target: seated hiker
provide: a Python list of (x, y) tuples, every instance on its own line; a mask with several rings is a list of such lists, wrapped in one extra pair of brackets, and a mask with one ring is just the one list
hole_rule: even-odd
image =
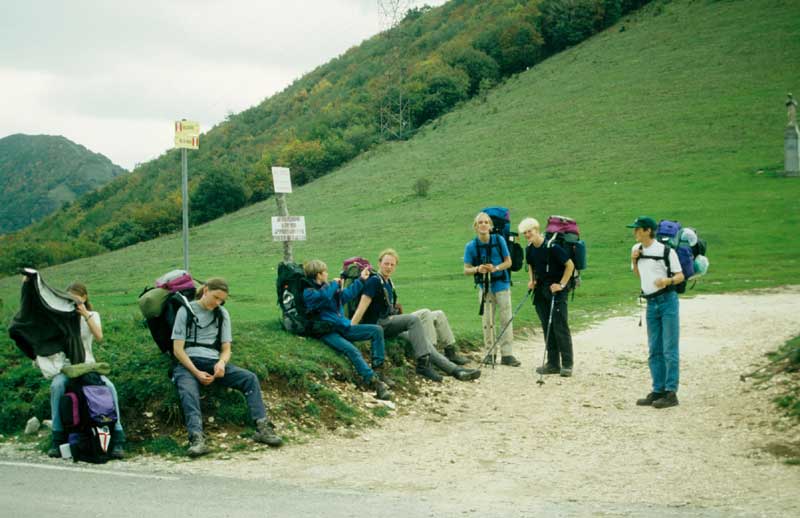
[(188, 455), (195, 457), (210, 452), (203, 431), (203, 424), (200, 403), (200, 387), (217, 382), (227, 387), (241, 391), (246, 399), (251, 419), (255, 422), (256, 432), (252, 437), (254, 441), (277, 447), (282, 444), (282, 439), (275, 433), (273, 424), (268, 419), (257, 376), (253, 372), (230, 364), (232, 335), (230, 315), (222, 305), (228, 297), (229, 289), (227, 282), (220, 278), (210, 278), (197, 293), (197, 299), (189, 304), (195, 315), (188, 315), (186, 307), (181, 307), (177, 312), (172, 333), (173, 343), (173, 353), (178, 363), (174, 369), (173, 380), (177, 388), (189, 437)]
[[(103, 329), (98, 312), (93, 310), (86, 287), (78, 281), (70, 284), (65, 293), (48, 287), (34, 270), (27, 270), (24, 279), (21, 309), (10, 326), (9, 332), (19, 345), (26, 344), (31, 346), (28, 356), (33, 356), (35, 365), (50, 382), (50, 410), (53, 422), (51, 444), (46, 454), (51, 457), (60, 457), (59, 445), (66, 443), (69, 438), (61, 418), (59, 403), (66, 390), (70, 378), (89, 372), (108, 373), (111, 367), (106, 363), (96, 363), (92, 347), (94, 340), (103, 341)], [(102, 382), (111, 390), (117, 414), (117, 420), (111, 433), (113, 445), (108, 455), (113, 459), (122, 459), (125, 454), (124, 446), (125, 438), (119, 418), (119, 401), (116, 388), (106, 376), (101, 375)], [(60, 305), (60, 314), (50, 311), (51, 305)], [(50, 302), (43, 302), (39, 296), (46, 297)]]
[[(361, 322), (374, 323), (382, 327), (386, 337), (393, 337), (408, 331), (407, 337), (413, 348), (417, 373), (433, 381), (439, 382), (443, 379), (431, 366), (435, 366), (459, 380), (468, 381), (480, 377), (480, 370), (462, 368), (449, 360), (435, 349), (433, 340), (426, 334), (425, 327), (418, 314), (399, 314), (396, 293), (391, 277), (398, 263), (398, 253), (392, 249), (386, 249), (380, 253), (378, 274), (367, 278), (359, 303), (353, 315), (352, 321), (355, 325)], [(447, 340), (454, 353), (454, 341), (451, 331)]]
[[(368, 269), (363, 270), (360, 278), (343, 291), (342, 286), (343, 281), (337, 278), (328, 283), (328, 267), (323, 261), (314, 259), (304, 263), (303, 270), (314, 286), (304, 289), (303, 296), (307, 311), (322, 320), (334, 324), (334, 330), (320, 337), (321, 341), (335, 350), (347, 356), (366, 385), (376, 391), (376, 398), (390, 401), (392, 394), (385, 382), (380, 377), (384, 364), (384, 336), (382, 328), (376, 325), (352, 325), (350, 321), (343, 316), (342, 306), (359, 294), (363, 287), (363, 281), (369, 274)], [(361, 353), (351, 341), (371, 340), (372, 368), (367, 364)]]

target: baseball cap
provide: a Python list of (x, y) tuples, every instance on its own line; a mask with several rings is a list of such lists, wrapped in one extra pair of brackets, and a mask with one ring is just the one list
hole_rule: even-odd
[(658, 227), (654, 219), (648, 216), (638, 216), (633, 223), (626, 226), (628, 228), (649, 228), (654, 230)]

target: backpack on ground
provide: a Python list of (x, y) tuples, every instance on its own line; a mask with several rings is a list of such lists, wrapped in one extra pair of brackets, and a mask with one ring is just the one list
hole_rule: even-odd
[[(195, 299), (196, 291), (195, 282), (188, 273), (182, 270), (174, 270), (158, 279), (155, 284), (162, 287), (147, 287), (140, 295), (138, 301), (141, 312), (145, 318), (152, 337), (162, 353), (172, 355), (173, 347), (172, 333), (177, 312), (182, 306), (187, 310), (187, 330), (185, 335), (188, 339), (194, 327), (198, 325), (197, 318), (189, 302)], [(214, 322), (218, 326), (217, 341), (221, 341), (222, 323), (223, 317), (221, 309), (217, 307), (214, 311)]]
[(586, 247), (585, 243), (580, 237), (580, 231), (576, 220), (563, 216), (554, 215), (549, 217), (545, 231), (544, 237), (546, 246), (548, 250), (548, 268), (549, 266), (549, 250), (553, 244), (557, 244), (566, 251), (568, 258), (572, 260), (575, 267), (571, 278), (568, 283), (571, 289), (580, 286), (580, 275), (581, 271), (587, 268)]
[[(361, 273), (365, 268), (370, 270), (370, 276), (377, 275), (377, 271), (372, 266), (368, 260), (362, 257), (356, 256), (344, 260), (340, 277), (343, 281), (342, 290), (348, 288), (356, 279), (360, 278)], [(355, 297), (346, 304), (343, 305), (343, 312), (345, 317), (352, 318), (359, 303), (360, 297)]]
[(675, 249), (679, 260), (684, 277), (683, 281), (675, 286), (675, 291), (680, 294), (685, 293), (689, 279), (695, 280), (706, 273), (710, 262), (705, 255), (707, 246), (706, 242), (700, 239), (695, 229), (682, 226), (680, 222), (673, 220), (660, 220), (656, 232), (656, 239), (664, 245), (664, 252), (663, 257), (653, 257), (640, 255), (640, 259), (652, 259), (661, 260), (666, 264), (668, 278), (672, 276), (672, 272), (669, 261), (669, 249)]
[(511, 230), (511, 224), (510, 211), (508, 208), (499, 206), (491, 206), (480, 210), (491, 217), (493, 225), (492, 234), (497, 234), (501, 236), (505, 239), (512, 262), (510, 271), (514, 272), (518, 271), (523, 267), (525, 258), (522, 247), (519, 243), (518, 233)]
[(285, 330), (296, 335), (312, 337), (320, 337), (333, 331), (334, 327), (332, 323), (319, 320), (307, 312), (303, 293), (306, 288), (313, 287), (313, 283), (308, 279), (301, 265), (293, 262), (281, 262), (278, 266), (278, 273), (276, 282), (277, 296), (277, 302), (281, 309), (281, 323)]
[(106, 463), (110, 457), (112, 437), (112, 431), (118, 419), (111, 389), (105, 385), (97, 373), (89, 373), (69, 381), (59, 403), (60, 414), (64, 429), (67, 433), (73, 460), (94, 463)]

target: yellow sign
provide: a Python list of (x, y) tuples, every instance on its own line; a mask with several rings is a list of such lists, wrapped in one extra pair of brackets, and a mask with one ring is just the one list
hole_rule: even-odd
[(199, 122), (193, 121), (182, 120), (180, 121), (175, 121), (175, 136), (174, 140), (176, 148), (199, 149), (199, 139), (200, 129)]
[(174, 141), (176, 148), (199, 149), (199, 136), (189, 136), (176, 133)]
[(199, 136), (200, 130), (199, 122), (193, 121), (182, 120), (175, 122), (175, 130), (176, 136), (180, 134), (188, 136)]

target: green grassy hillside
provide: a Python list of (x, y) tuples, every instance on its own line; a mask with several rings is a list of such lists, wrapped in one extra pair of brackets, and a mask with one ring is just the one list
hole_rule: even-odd
[(100, 187), (126, 172), (107, 158), (61, 136), (16, 134), (0, 139), (0, 234), (11, 232), (31, 224), (84, 194)]
[[(381, 146), (332, 174), (296, 190), (288, 199), (290, 213), (306, 217), (309, 241), (295, 244), (296, 258), (322, 257), (335, 272), (342, 259), (355, 254), (374, 258), (380, 249), (391, 245), (399, 251), (398, 291), (406, 309), (424, 306), (446, 309), (459, 336), (478, 336), (477, 295), (461, 271), (464, 244), (473, 237), (471, 222), (478, 209), (491, 203), (510, 206), (515, 224), (527, 214), (543, 220), (551, 213), (577, 217), (589, 249), (589, 269), (570, 309), (576, 325), (635, 307), (638, 285), (627, 264), (632, 237), (625, 225), (639, 214), (675, 218), (696, 228), (709, 242), (710, 273), (691, 293), (723, 292), (800, 282), (797, 199), (800, 181), (781, 176), (786, 92), (798, 89), (796, 72), (800, 63), (800, 4), (790, 0), (655, 2), (603, 33), (507, 81), (483, 102), (477, 100), (427, 126), (411, 141)], [(268, 377), (267, 391), (289, 386), (314, 391), (315, 402), (325, 409), (334, 400), (323, 395), (325, 373), (352, 374), (348, 366), (317, 344), (288, 336), (278, 329), (274, 289), (275, 269), (282, 256), (281, 244), (270, 241), (269, 218), (277, 213), (271, 200), (191, 230), (192, 272), (198, 277), (224, 275), (233, 287), (229, 307), (237, 336), (235, 358)], [(165, 271), (182, 265), (181, 237), (177, 235), (45, 270), (45, 279), (58, 287), (79, 278), (89, 285), (95, 305), (103, 313), (109, 339), (99, 356), (116, 361), (122, 405), (138, 405), (130, 394), (145, 390), (146, 378), (163, 367), (145, 330), (138, 326), (135, 299), (142, 287)], [(1, 383), (32, 386), (36, 374), (4, 338), (6, 370)], [(16, 308), (18, 279), (0, 279), (5, 321)], [(413, 182), (424, 177), (432, 181), (429, 197), (414, 196)], [(285, 401), (276, 407), (279, 418), (302, 412)], [(169, 387), (166, 381), (138, 395), (140, 402)], [(296, 381), (305, 369), (311, 369), (316, 389)], [(43, 386), (25, 403), (41, 409)], [(518, 319), (523, 325), (534, 322), (533, 310), (525, 309)], [(512, 294), (515, 303), (523, 297), (523, 274)], [(162, 415), (174, 419), (174, 396)]]

